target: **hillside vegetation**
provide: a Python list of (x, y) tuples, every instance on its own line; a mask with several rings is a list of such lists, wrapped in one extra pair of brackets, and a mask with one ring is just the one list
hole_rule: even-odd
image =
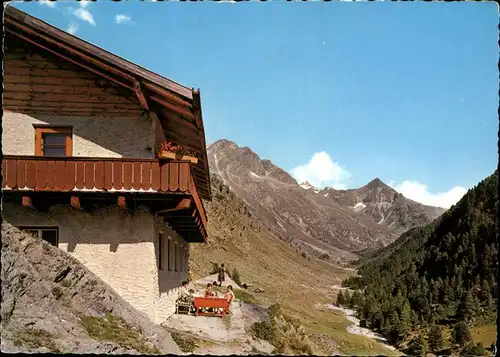
[(381, 333), (393, 344), (408, 347), (411, 354), (422, 354), (429, 350), (437, 352), (446, 346), (476, 355), (486, 353), (482, 347), (472, 343), (469, 330), (494, 323), (498, 298), (498, 285), (496, 277), (498, 247), (496, 241), (498, 205), (497, 182), (497, 171), (467, 193), (459, 202), (434, 222), (424, 227), (411, 230), (369, 262), (359, 269), (360, 276), (347, 278), (342, 285), (355, 289), (364, 289), (364, 295), (358, 292), (350, 296), (341, 296), (340, 302), (354, 307), (367, 326)]

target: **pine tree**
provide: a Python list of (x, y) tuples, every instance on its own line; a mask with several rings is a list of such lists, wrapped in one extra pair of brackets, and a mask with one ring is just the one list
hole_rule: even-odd
[(404, 334), (408, 333), (411, 329), (411, 310), (412, 312), (410, 305), (406, 300), (403, 304), (401, 311), (401, 317), (400, 322), (401, 320), (401, 326)]
[(352, 298), (349, 292), (349, 291), (346, 290), (344, 296), (344, 305), (348, 307), (352, 307)]
[(415, 356), (425, 356), (428, 350), (428, 345), (423, 334), (419, 334), (416, 338), (413, 339), (409, 345), (409, 349), (410, 355)]
[(458, 312), (458, 317), (460, 320), (467, 321), (473, 316), (474, 312), (473, 308), (474, 304), (473, 298), (472, 294), (469, 292), (465, 294), (464, 294), (460, 303), (457, 308)]
[(352, 307), (357, 307), (362, 305), (363, 303), (363, 298), (360, 292), (356, 290), (353, 294), (351, 298), (351, 303)]
[(471, 335), (466, 323), (462, 321), (462, 322), (457, 323), (454, 327), (452, 333), (452, 339), (453, 343), (457, 344), (460, 346), (465, 346), (466, 344), (467, 343), (471, 341)]
[(431, 351), (435, 353), (441, 350), (443, 346), (444, 339), (442, 329), (439, 325), (434, 325), (430, 327), (429, 338), (429, 345), (431, 349)]
[(381, 332), (384, 326), (384, 319), (383, 314), (379, 311), (374, 315), (373, 320), (373, 325), (374, 329)]
[(339, 292), (337, 296), (337, 305), (340, 306), (344, 306), (345, 304), (345, 298), (342, 292), (342, 290), (340, 291)]

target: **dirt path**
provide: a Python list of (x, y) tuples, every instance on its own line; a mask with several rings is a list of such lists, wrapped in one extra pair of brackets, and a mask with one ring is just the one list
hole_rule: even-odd
[(329, 303), (326, 307), (331, 310), (342, 311), (345, 315), (348, 320), (354, 323), (346, 328), (347, 332), (352, 334), (359, 335), (372, 339), (379, 343), (385, 347), (396, 352), (396, 348), (388, 344), (387, 343), (385, 338), (374, 332), (369, 329), (365, 328), (359, 326), (360, 320), (355, 317), (355, 311), (330, 304)]

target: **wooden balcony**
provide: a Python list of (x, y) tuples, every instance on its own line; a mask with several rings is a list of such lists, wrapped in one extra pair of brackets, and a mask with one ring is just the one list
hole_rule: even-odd
[(160, 215), (187, 241), (205, 241), (207, 237), (206, 228), (207, 220), (204, 207), (195, 184), (189, 162), (162, 161), (153, 159), (100, 158), (65, 157), (4, 156), (2, 160), (2, 187), (6, 198), (12, 197), (33, 199), (42, 205), (48, 202), (59, 203), (65, 200), (75, 206), (74, 202), (98, 200), (111, 200), (115, 202), (133, 202), (137, 204), (144, 204)]

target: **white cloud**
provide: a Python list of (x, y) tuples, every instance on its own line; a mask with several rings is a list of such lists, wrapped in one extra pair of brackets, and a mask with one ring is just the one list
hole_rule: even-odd
[(85, 8), (87, 6), (85, 5), (86, 6), (81, 6), (81, 7), (75, 10), (73, 8), (72, 12), (76, 17), (83, 21), (85, 21), (89, 23), (94, 26), (96, 25), (92, 14)]
[(428, 186), (417, 181), (407, 180), (398, 185), (393, 181), (389, 181), (389, 186), (393, 187), (397, 191), (401, 193), (406, 197), (412, 200), (423, 204), (447, 209), (458, 202), (465, 194), (468, 190), (462, 187), (458, 186), (453, 187), (446, 192), (432, 193), (428, 191)]
[(127, 22), (131, 22), (131, 17), (123, 14), (118, 14), (115, 16), (115, 20), (117, 24), (121, 24)]
[(67, 32), (73, 35), (74, 34), (77, 32), (78, 28), (79, 28), (77, 23), (71, 23), (66, 30), (66, 32)]
[(345, 189), (345, 184), (342, 182), (346, 180), (352, 175), (348, 171), (333, 161), (328, 153), (324, 152), (319, 152), (314, 154), (307, 164), (298, 166), (291, 170), (292, 174), (298, 182), (307, 181), (318, 188), (322, 188), (328, 185), (337, 189)]
[(43, 5), (53, 8), (56, 6), (56, 2), (55, 1), (41, 0), (39, 2), (40, 5)]
[(91, 2), (88, 0), (81, 0), (79, 3), (80, 6), (84, 8), (85, 8), (89, 5), (90, 5)]

